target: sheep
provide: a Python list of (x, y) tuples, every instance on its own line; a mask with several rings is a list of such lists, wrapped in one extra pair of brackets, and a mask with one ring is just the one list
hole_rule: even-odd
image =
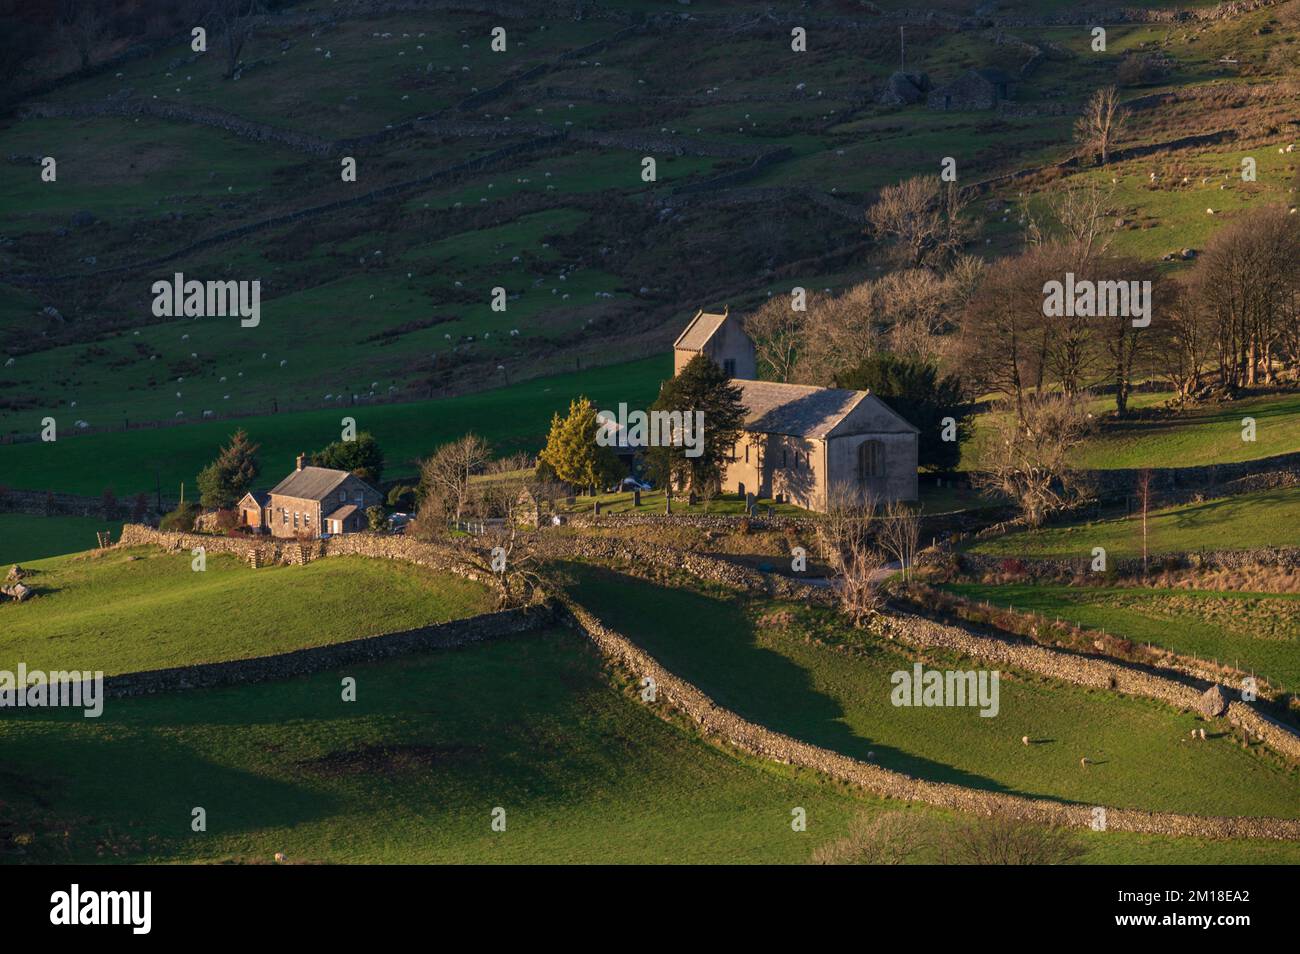
[(1204, 728), (1199, 729), (1199, 736), (1202, 741), (1206, 740), (1207, 736), (1206, 737), (1206, 732)]
[(1086, 768), (1091, 763), (1090, 759), (1086, 757), (1082, 757), (1080, 760), (1081, 767)]
[(1030, 739), (1027, 735), (1022, 737), (1022, 744), (1026, 746), (1030, 745)]

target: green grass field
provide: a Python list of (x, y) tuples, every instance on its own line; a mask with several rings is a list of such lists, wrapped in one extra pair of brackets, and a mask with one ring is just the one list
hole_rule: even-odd
[[(801, 739), (908, 774), (998, 791), (1151, 810), (1295, 817), (1300, 814), (1300, 779), (1268, 756), (1244, 751), (1229, 738), (1216, 738), (1212, 746), (1195, 747), (1185, 741), (1197, 718), (1151, 701), (1096, 692), (1019, 673), (1003, 674), (999, 715), (987, 719), (972, 708), (909, 708), (890, 704), (891, 673), (911, 669), (912, 660), (892, 647), (848, 631), (832, 616), (812, 608), (707, 596), (650, 584), (604, 571), (579, 569), (574, 595), (608, 624), (628, 635), (670, 670), (697, 684), (719, 703), (752, 720)], [(979, 663), (930, 660), (930, 668), (971, 668)], [(811, 641), (812, 636), (851, 647), (841, 653)], [(1095, 760), (1086, 770), (1079, 766), (1081, 756)], [(1040, 743), (1026, 746), (1020, 740), (1026, 734)]]
[(118, 539), (123, 521), (108, 521), (93, 517), (61, 516), (48, 517), (14, 513), (0, 513), (0, 566), (17, 562), (24, 562), (86, 550), (97, 546), (96, 532), (110, 531), (114, 540)]
[[(1076, 458), (1076, 466), (1099, 469), (1200, 466), (1253, 460), (1300, 451), (1300, 392), (1243, 399), (1224, 405), (1208, 405), (1172, 417), (1149, 420), (1108, 422), (1103, 432), (1082, 447)], [(1256, 424), (1254, 441), (1243, 440), (1243, 418), (1253, 418)]]
[[(1075, 466), (1086, 469), (1174, 468), (1250, 461), (1300, 451), (1300, 393), (1284, 393), (1245, 398), (1223, 404), (1209, 404), (1170, 415), (1121, 419), (1104, 419), (1099, 430), (1081, 445), (1072, 457)], [(982, 414), (975, 417), (976, 438), (963, 445), (962, 469), (980, 469), (978, 434), (991, 423), (991, 415)], [(1172, 397), (1172, 392), (1159, 391), (1134, 393), (1129, 406), (1136, 411), (1158, 408)], [(1091, 397), (1086, 406), (1096, 416), (1114, 412), (1114, 397)], [(1243, 419), (1250, 417), (1256, 422), (1254, 441), (1243, 440)]]
[[(1298, 538), (1295, 527), (1300, 526), (1300, 487), (1250, 493), (1154, 510), (1147, 517), (1148, 554), (1181, 553), (1192, 551), (1296, 546)], [(1048, 526), (1034, 531), (1019, 531), (979, 541), (968, 548), (973, 553), (994, 556), (1091, 560), (1093, 547), (1104, 547), (1109, 558), (1134, 558), (1142, 555), (1142, 524), (1140, 513), (1133, 518), (1118, 517), (1092, 522)]]
[[(935, 831), (953, 817), (924, 807), (890, 805), (774, 763), (735, 758), (652, 716), (634, 697), (613, 691), (593, 654), (574, 632), (555, 631), (273, 684), (109, 702), (97, 721), (33, 711), (0, 721), (7, 800), (0, 810), (25, 854), (0, 861), (193, 862), (270, 863), (276, 851), (299, 863), (801, 863), (816, 847), (840, 837), (851, 816), (901, 810), (915, 812)], [(1086, 863), (1295, 863), (1300, 857), (1296, 844), (1252, 841), (1219, 842), (1081, 831)], [(338, 680), (345, 674), (357, 678), (357, 702), (341, 703)], [(805, 808), (809, 829), (799, 834), (789, 826), (793, 807)], [(192, 809), (206, 810), (207, 832), (191, 831)], [(492, 811), (505, 808), (506, 831), (491, 831)]]
[(484, 586), (403, 563), (344, 557), (315, 561), (304, 566), (275, 566), (252, 570), (232, 555), (208, 554), (204, 572), (193, 571), (190, 552), (166, 553), (149, 546), (33, 562), (34, 575), (25, 581), (37, 591), (37, 597), (22, 604), (0, 605), (0, 668), (13, 671), (19, 662), (41, 670), (99, 670), (111, 674), (260, 656), (432, 624), (489, 611), (493, 602)]
[(227, 421), (198, 422), (166, 428), (67, 436), (51, 443), (34, 442), (0, 446), (0, 470), (8, 487), (39, 490), (50, 489), (97, 496), (108, 485), (122, 498), (140, 491), (153, 493), (157, 478), (165, 495), (175, 497), (183, 480), (192, 493), (197, 472), (213, 459), (232, 431), (242, 426), (261, 447), (261, 487), (271, 487), (290, 471), (297, 453), (321, 448), (340, 437), (342, 417), (354, 417), (358, 431), (372, 431), (386, 454), (386, 476), (408, 476), (417, 471), (413, 461), (427, 457), (438, 445), (472, 431), (486, 437), (499, 452), (525, 450), (534, 453), (544, 445), (552, 413), (567, 413), (570, 400), (584, 393), (600, 406), (616, 406), (621, 400), (636, 408), (653, 402), (660, 381), (672, 373), (667, 356), (522, 382), (506, 387), (448, 399), (287, 413)]
[[(798, 862), (856, 811), (881, 808), (785, 768), (741, 762), (686, 736), (609, 687), (596, 660), (575, 634), (562, 630), (279, 683), (110, 702), (98, 721), (25, 715), (0, 721), (7, 770), (23, 767), (15, 788), (43, 805), (31, 814), (72, 830), (69, 855), (73, 860), (188, 861), (246, 860), (267, 863), (278, 850), (299, 862), (439, 863), (462, 862)], [(357, 702), (342, 703), (338, 681), (343, 673), (357, 678)], [(207, 809), (208, 832), (194, 835), (189, 828), (193, 806)], [(808, 810), (809, 832), (791, 831), (791, 808)], [(491, 831), (491, 813), (498, 806), (506, 810), (506, 831)], [(62, 856), (56, 842), (47, 860)]]
[(1002, 585), (950, 584), (946, 588), (969, 598), (1067, 620), (1141, 643), (1151, 643), (1178, 653), (1226, 663), (1255, 673), (1281, 689), (1295, 691), (1300, 685), (1300, 595), (1135, 588), (1077, 587), (1014, 584)]

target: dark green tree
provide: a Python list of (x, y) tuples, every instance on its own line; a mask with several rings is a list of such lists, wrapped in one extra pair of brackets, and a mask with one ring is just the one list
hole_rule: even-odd
[(371, 484), (377, 484), (381, 479), (385, 464), (384, 452), (369, 432), (360, 432), (353, 441), (336, 441), (311, 455), (311, 465), (347, 471)]
[(260, 445), (251, 443), (246, 432), (240, 429), (231, 436), (229, 445), (221, 449), (217, 458), (198, 474), (200, 501), (205, 508), (231, 509), (248, 491), (260, 472), (260, 466), (256, 454)]
[[(955, 470), (960, 462), (961, 444), (971, 436), (970, 407), (963, 396), (960, 378), (955, 375), (942, 376), (933, 364), (878, 353), (838, 376), (835, 382), (837, 387), (869, 391), (919, 429), (918, 463), (921, 468), (940, 471)], [(952, 418), (952, 423), (945, 427), (944, 418)]]
[[(719, 484), (726, 461), (730, 456), (743, 428), (746, 411), (741, 401), (741, 390), (732, 384), (724, 371), (704, 354), (698, 354), (685, 365), (677, 376), (665, 382), (651, 411), (681, 412), (684, 425), (695, 427), (697, 421), (702, 422), (702, 433), (689, 434), (690, 440), (677, 440), (670, 446), (651, 447), (646, 454), (651, 474), (668, 490), (672, 484), (684, 485), (695, 493), (706, 493)], [(702, 450), (696, 457), (687, 454), (692, 443)]]

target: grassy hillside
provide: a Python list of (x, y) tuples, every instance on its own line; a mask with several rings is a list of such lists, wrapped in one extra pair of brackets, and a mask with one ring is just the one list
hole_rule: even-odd
[[(1244, 751), (1228, 736), (1201, 747), (1184, 742), (1198, 719), (1151, 701), (1090, 691), (1024, 674), (1004, 673), (999, 715), (987, 719), (972, 708), (897, 708), (890, 703), (891, 673), (911, 669), (912, 659), (893, 648), (845, 629), (836, 618), (810, 608), (708, 596), (654, 585), (602, 571), (581, 570), (576, 597), (609, 624), (630, 636), (671, 670), (694, 682), (725, 706), (774, 729), (905, 773), (981, 788), (1078, 801), (1167, 811), (1295, 816), (1300, 813), (1300, 778), (1265, 755)], [(931, 668), (972, 668), (977, 662), (930, 659)], [(813, 636), (848, 648), (844, 652), (812, 642)], [(1080, 766), (1082, 756), (1095, 760), (1087, 769)], [(1038, 742), (1023, 746), (1025, 734)]]
[[(597, 662), (573, 633), (555, 631), (346, 671), (357, 679), (357, 702), (340, 702), (339, 672), (276, 684), (111, 702), (100, 720), (21, 716), (0, 722), (7, 766), (22, 766), (23, 790), (46, 807), (41, 817), (72, 828), (70, 858), (82, 860), (244, 860), (267, 863), (278, 850), (294, 861), (395, 863), (803, 861), (817, 838), (826, 837), (862, 808), (881, 809), (782, 768), (742, 763), (690, 739), (607, 686)], [(190, 811), (196, 804), (208, 810), (208, 833), (190, 833)], [(789, 814), (796, 805), (808, 810), (809, 833), (792, 832)], [(497, 805), (506, 809), (506, 832), (491, 831), (491, 812)]]
[[(1223, 403), (1214, 403), (1174, 413), (1158, 410), (1175, 395), (1167, 391), (1134, 393), (1129, 403), (1136, 416), (1118, 420), (1106, 416), (1114, 412), (1114, 396), (1091, 397), (1087, 402), (1088, 410), (1102, 419), (1099, 428), (1075, 452), (1072, 463), (1081, 468), (1098, 470), (1189, 467), (1256, 460), (1300, 451), (1300, 393), (1286, 393), (1257, 396)], [(967, 470), (980, 468), (978, 439), (963, 445), (962, 467)], [(1243, 419), (1250, 417), (1256, 422), (1254, 441), (1243, 440)], [(976, 431), (987, 429), (993, 418), (993, 413), (975, 416)]]
[(602, 408), (626, 400), (630, 406), (646, 406), (656, 397), (659, 382), (672, 373), (667, 356), (528, 381), (479, 393), (448, 399), (277, 414), (231, 421), (211, 421), (168, 428), (67, 436), (51, 443), (33, 442), (0, 446), (0, 465), (8, 487), (41, 490), (51, 489), (97, 496), (108, 485), (122, 498), (140, 491), (152, 493), (157, 479), (166, 494), (175, 498), (182, 480), (192, 492), (196, 475), (212, 459), (234, 429), (242, 426), (261, 447), (262, 474), (258, 485), (269, 488), (288, 473), (298, 452), (316, 450), (339, 438), (343, 416), (354, 417), (358, 430), (373, 431), (387, 458), (386, 476), (414, 475), (414, 460), (429, 455), (438, 445), (472, 430), (487, 438), (500, 451), (541, 449), (553, 413), (566, 413), (571, 399), (585, 393)]
[[(1108, 422), (1102, 432), (1083, 446), (1075, 459), (1078, 466), (1101, 469), (1202, 466), (1251, 460), (1300, 451), (1300, 393), (1248, 398), (1224, 404), (1211, 404), (1172, 416), (1149, 419)], [(1243, 441), (1243, 418), (1255, 420), (1255, 440)]]
[(952, 584), (948, 588), (970, 598), (1075, 622), (1143, 643), (1149, 642), (1176, 652), (1222, 662), (1257, 673), (1283, 689), (1300, 688), (1300, 594), (1286, 594), (1131, 588)]
[[(0, 333), (16, 364), (6, 369), (0, 427), (30, 434), (45, 412), (102, 425), (215, 413), (257, 414), (270, 406), (337, 405), (339, 394), (420, 396), (450, 383), (481, 387), (543, 361), (563, 367), (571, 350), (616, 361), (618, 341), (657, 329), (664, 343), (694, 309), (723, 295), (739, 307), (799, 281), (810, 287), (837, 286), (873, 273), (871, 260), (842, 254), (861, 241), (860, 209), (881, 185), (955, 159), (963, 183), (1062, 159), (1072, 152), (1069, 110), (1114, 77), (1124, 55), (1159, 50), (1173, 68), (1157, 85), (1124, 89), (1127, 100), (1165, 91), (1179, 96), (1133, 114), (1124, 145), (1164, 142), (1192, 132), (1227, 130), (1239, 141), (1126, 160), (1078, 178), (1112, 178), (1124, 227), (1116, 247), (1149, 257), (1203, 242), (1219, 223), (1250, 206), (1288, 198), (1296, 158), (1272, 148), (1294, 106), (1279, 79), (1296, 67), (1294, 51), (1275, 41), (1296, 19), (1290, 3), (1202, 24), (1111, 24), (1105, 54), (1091, 52), (1087, 30), (1047, 23), (1016, 28), (1015, 37), (1051, 51), (1020, 83), (1015, 98), (1030, 115), (881, 107), (873, 97), (899, 60), (898, 32), (868, 8), (809, 12), (809, 49), (795, 54), (786, 28), (765, 23), (752, 3), (696, 3), (690, 30), (661, 17), (633, 31), (628, 16), (663, 12), (652, 3), (606, 1), (591, 18), (509, 17), (507, 51), (490, 49), (491, 15), (467, 11), (409, 11), (312, 23), (293, 8), (267, 18), (247, 43), (238, 79), (227, 79), (220, 52), (194, 57), (183, 43), (54, 88), (42, 100), (66, 108), (124, 98), (153, 107), (214, 109), (324, 141), (312, 151), (275, 140), (253, 141), (209, 125), (146, 115), (17, 118), (0, 125), (0, 154), (11, 157), (0, 200), (10, 216), (0, 250), (0, 276), (89, 276), (79, 281), (6, 285)], [(148, 312), (150, 283), (173, 273), (263, 281), (264, 324), (251, 330), (224, 319), (161, 323)], [(986, 30), (914, 22), (906, 27), (907, 65), (942, 85), (974, 66), (1020, 71), (1030, 53), (1013, 41), (993, 43)], [(1019, 243), (1024, 205), (1035, 206), (1051, 175), (996, 189), (1011, 207), (1000, 215), (974, 204), (972, 250), (995, 256)], [(392, 195), (225, 241), (152, 268), (96, 276), (104, 268), (166, 255), (234, 228), (391, 187)], [(763, 151), (776, 157), (746, 177), (687, 194), (719, 173), (744, 172)], [(48, 154), (60, 162), (58, 183), (40, 182), (37, 162)], [(1257, 183), (1233, 176), (1245, 151), (1259, 161)], [(357, 182), (342, 182), (338, 159), (346, 151), (359, 161)], [(505, 314), (488, 309), (488, 294), (499, 284), (511, 295)], [(840, 215), (827, 215), (806, 190), (843, 204)], [(504, 148), (521, 148), (478, 169), (460, 168)], [(382, 133), (387, 137), (332, 149), (328, 142)], [(647, 155), (658, 162), (654, 182), (640, 176)]]
[[(1177, 553), (1205, 550), (1296, 546), (1296, 526), (1300, 524), (1300, 487), (1257, 492), (1154, 510), (1147, 516), (1148, 554)], [(968, 548), (974, 553), (997, 556), (1091, 560), (1093, 547), (1104, 547), (1109, 558), (1140, 558), (1142, 551), (1142, 523), (1140, 514), (1131, 518), (1118, 517), (1092, 522), (1055, 525), (1032, 531), (1019, 531), (979, 541)]]
[(233, 556), (209, 553), (203, 573), (192, 570), (190, 552), (167, 553), (143, 547), (40, 561), (30, 564), (35, 573), (26, 582), (37, 590), (38, 597), (22, 604), (0, 605), (0, 668), (12, 671), (22, 661), (33, 669), (90, 669), (110, 674), (265, 655), (461, 618), (492, 609), (492, 600), (481, 585), (402, 563), (345, 557), (316, 561), (304, 566), (272, 566), (253, 571)]
[[(652, 716), (635, 698), (612, 691), (595, 657), (572, 632), (561, 631), (347, 670), (359, 683), (356, 703), (339, 702), (339, 672), (281, 683), (110, 702), (98, 721), (28, 711), (0, 722), (7, 796), (0, 817), (18, 836), (24, 855), (5, 855), (2, 861), (237, 861), (266, 864), (281, 850), (291, 862), (476, 863), (604, 863), (805, 862), (816, 846), (839, 838), (853, 815), (907, 810), (938, 832), (951, 816), (921, 807), (906, 808), (857, 795), (777, 764), (735, 758)], [(1202, 840), (1080, 832), (1086, 862), (1296, 863), (1300, 847), (1289, 843)], [(792, 807), (806, 809), (809, 830), (798, 834), (789, 827)], [(190, 831), (193, 807), (207, 809), (207, 833)], [(506, 831), (490, 831), (491, 811), (506, 809)]]
[(110, 531), (114, 540), (118, 539), (123, 521), (108, 521), (93, 517), (61, 516), (48, 517), (14, 513), (2, 513), (0, 517), (0, 566), (82, 551), (97, 546), (96, 532)]

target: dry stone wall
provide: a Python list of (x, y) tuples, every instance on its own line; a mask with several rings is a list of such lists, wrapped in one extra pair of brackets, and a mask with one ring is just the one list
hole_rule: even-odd
[(104, 679), (105, 695), (115, 698), (281, 680), (389, 658), (463, 646), (491, 639), (534, 631), (555, 623), (554, 611), (541, 606), (492, 613), (409, 630), (366, 637), (335, 644), (262, 657), (109, 676)]
[[(1084, 655), (1053, 649), (1030, 642), (1022, 642), (977, 635), (964, 628), (934, 621), (917, 615), (902, 612), (882, 620), (882, 630), (889, 637), (919, 648), (938, 648), (998, 665), (1036, 673), (1068, 683), (1154, 699), (1183, 710), (1196, 711), (1203, 687), (1193, 686), (1154, 672), (1105, 657)], [(1243, 702), (1233, 702), (1228, 707), (1226, 719), (1293, 762), (1300, 762), (1300, 736)]]
[[(746, 720), (714, 702), (706, 693), (674, 674), (624, 636), (603, 625), (600, 620), (578, 604), (569, 601), (566, 608), (577, 626), (591, 639), (607, 660), (638, 682), (647, 677), (655, 682), (657, 705), (665, 705), (689, 717), (705, 735), (754, 756), (807, 768), (885, 797), (913, 801), (986, 816), (996, 815), (1078, 828), (1091, 828), (1095, 821), (1094, 806), (1068, 804), (966, 788), (952, 784), (922, 780), (801, 741)], [(1300, 840), (1300, 820), (1263, 818), (1202, 816), (1105, 807), (1106, 830), (1212, 838), (1265, 838), (1283, 840)]]

